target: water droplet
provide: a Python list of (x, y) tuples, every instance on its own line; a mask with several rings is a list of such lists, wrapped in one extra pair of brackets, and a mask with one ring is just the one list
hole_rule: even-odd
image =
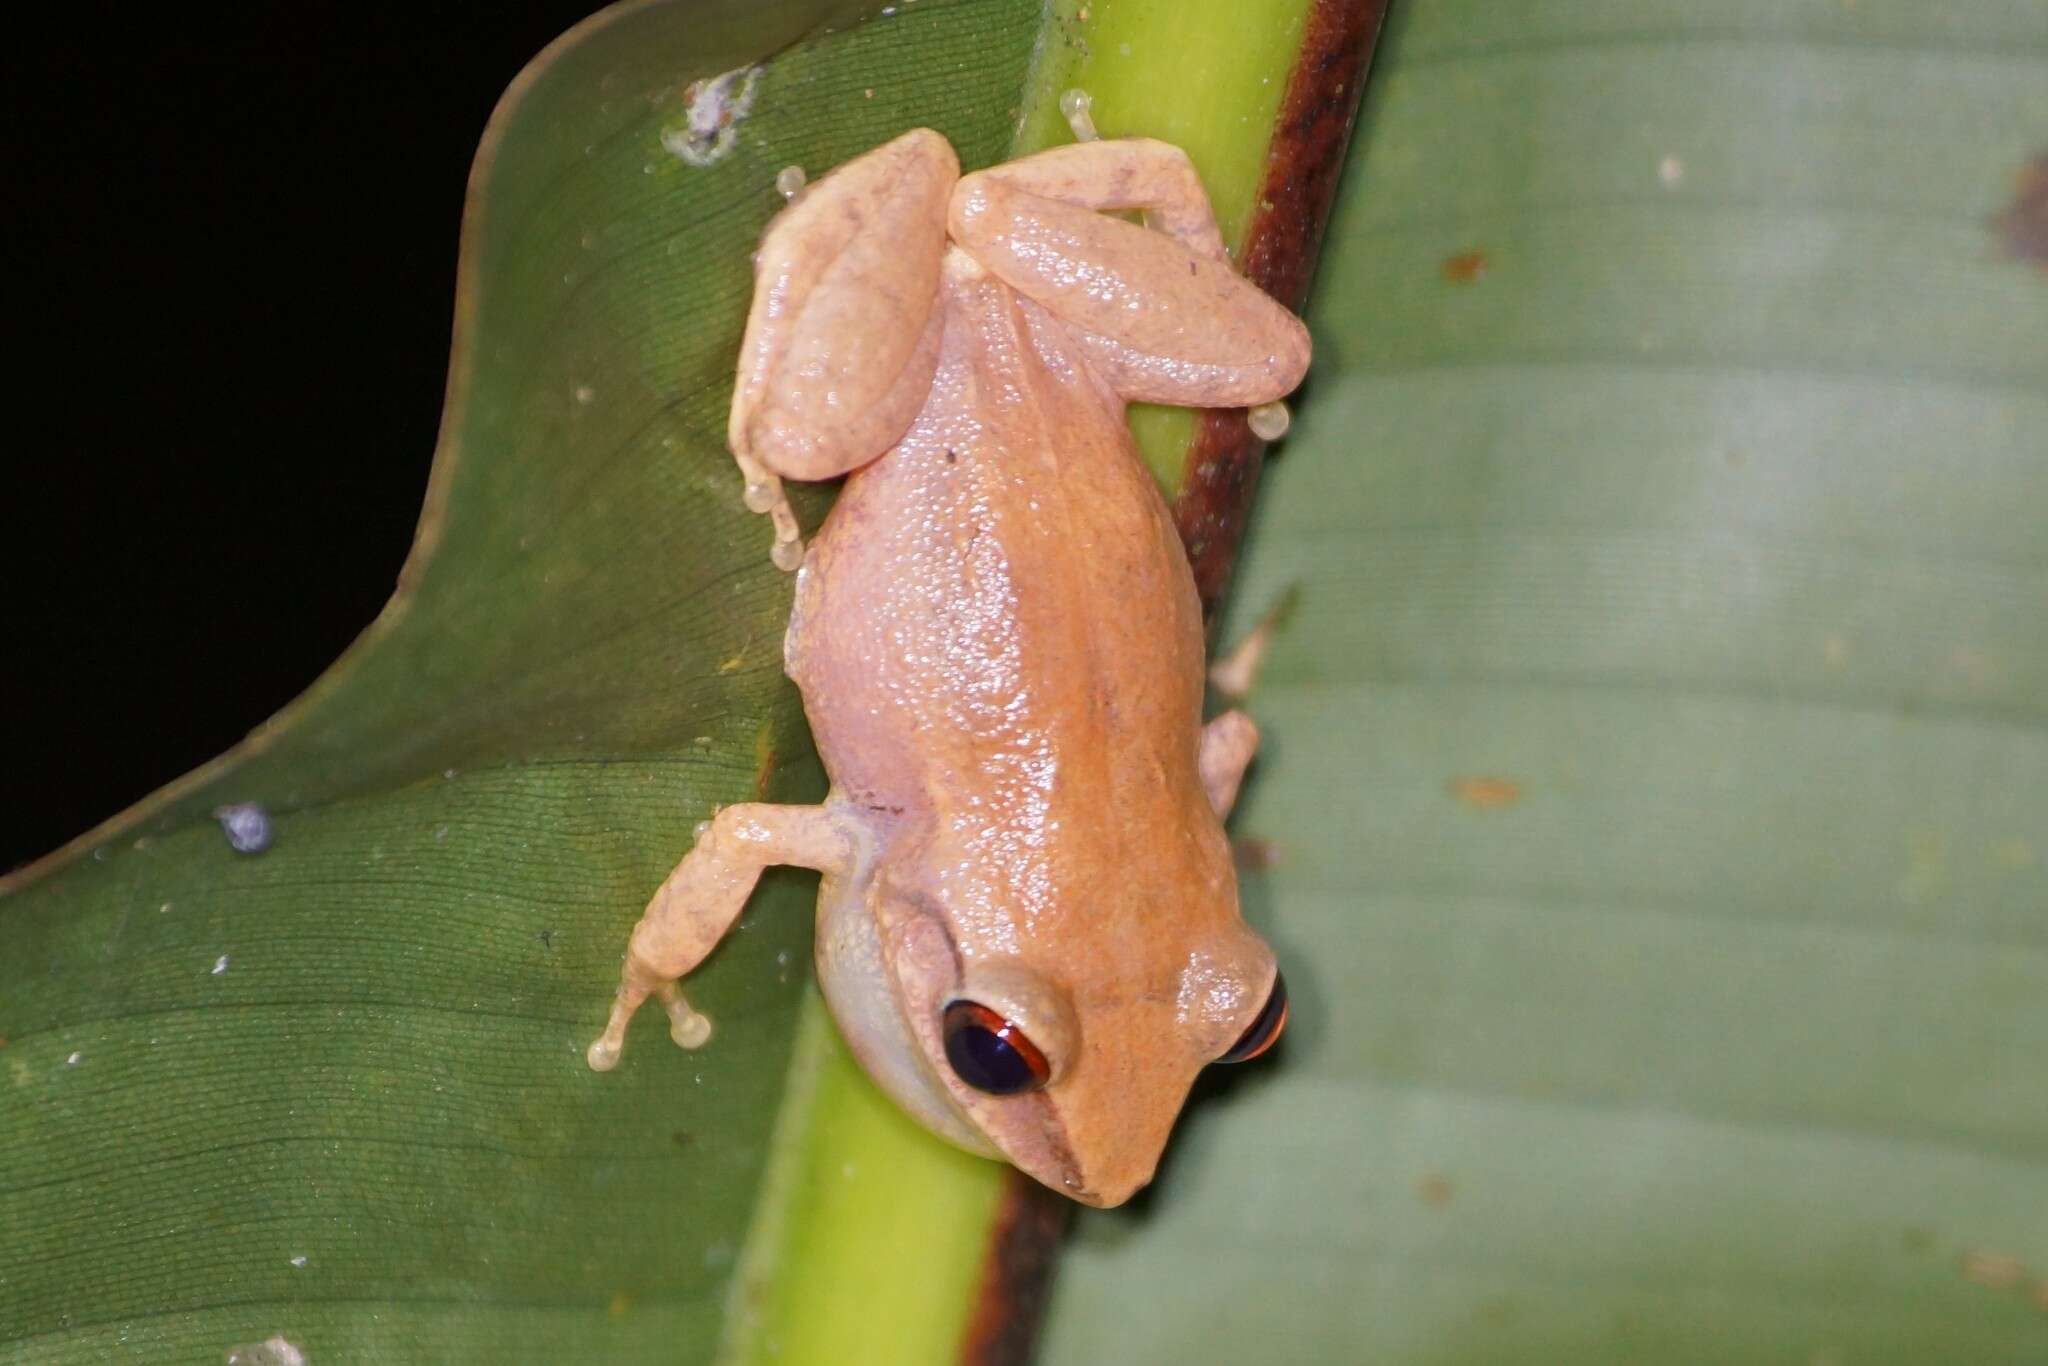
[(1253, 434), (1262, 441), (1271, 442), (1279, 440), (1286, 435), (1291, 424), (1291, 413), (1283, 401), (1274, 401), (1251, 408), (1247, 415), (1248, 424)]

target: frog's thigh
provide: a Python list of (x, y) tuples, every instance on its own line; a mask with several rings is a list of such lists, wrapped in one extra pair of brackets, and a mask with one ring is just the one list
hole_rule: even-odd
[(709, 1038), (710, 1021), (691, 1007), (675, 982), (696, 967), (728, 932), (766, 866), (786, 863), (840, 873), (853, 865), (856, 836), (834, 808), (748, 804), (730, 806), (699, 826), (697, 842), (655, 893), (631, 935), (613, 1007), (604, 1033), (588, 1050), (589, 1065), (603, 1071), (616, 1064), (630, 1018), (650, 994), (657, 998), (671, 1019), (671, 1037), (682, 1047), (698, 1047)]
[[(948, 209), (948, 228), (957, 243), (1004, 283), (1040, 304), (1074, 332), (1094, 370), (1125, 399), (1208, 406), (1262, 403), (1285, 394), (1298, 383), (1308, 364), (1309, 337), (1299, 319), (1235, 272), (1223, 251), (1208, 202), (1184, 153), (1166, 143), (1134, 139), (1074, 145), (968, 176), (956, 185)], [(1107, 216), (1108, 211), (1144, 209), (1147, 227)]]
[(870, 462), (898, 442), (924, 404), (936, 365), (940, 335), (939, 262), (944, 249), (944, 211), (958, 174), (958, 161), (943, 136), (919, 128), (844, 164), (807, 190), (766, 229), (756, 260), (755, 291), (741, 347), (727, 438), (746, 482), (748, 506), (775, 519), (778, 565), (796, 567), (796, 525), (780, 486), (780, 479), (825, 480)]
[(1216, 717), (1202, 729), (1198, 760), (1200, 778), (1214, 810), (1220, 818), (1228, 815), (1233, 806), (1244, 775), (1258, 747), (1259, 735), (1256, 725), (1246, 713), (1233, 709)]
[(1210, 203), (1190, 159), (1181, 148), (1155, 139), (1131, 138), (1064, 145), (969, 175), (955, 189), (951, 212), (956, 230), (977, 217), (977, 197), (996, 187), (1093, 211), (1114, 212), (1135, 209), (1144, 211), (1147, 223), (1198, 254), (1221, 262), (1226, 254)]

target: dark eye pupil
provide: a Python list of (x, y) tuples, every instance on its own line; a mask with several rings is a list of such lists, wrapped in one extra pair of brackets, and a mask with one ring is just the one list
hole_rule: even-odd
[(1016, 1094), (1045, 1084), (1050, 1071), (1042, 1054), (1023, 1033), (992, 1009), (971, 1001), (954, 1001), (945, 1009), (943, 1028), (947, 1058), (957, 1075), (969, 1086), (996, 1095)]
[(1284, 1031), (1288, 1015), (1288, 1004), (1283, 978), (1276, 972), (1273, 987), (1263, 1008), (1234, 1045), (1216, 1061), (1232, 1063), (1247, 1061), (1268, 1050)]

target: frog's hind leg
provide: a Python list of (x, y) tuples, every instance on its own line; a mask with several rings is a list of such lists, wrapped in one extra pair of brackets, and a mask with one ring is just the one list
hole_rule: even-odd
[[(1041, 305), (1075, 332), (1096, 370), (1125, 399), (1214, 407), (1263, 403), (1291, 392), (1306, 370), (1310, 350), (1307, 331), (1297, 318), (1238, 274), (1228, 260), (1208, 201), (1187, 154), (1170, 144), (1148, 139), (1120, 139), (1067, 145), (964, 177), (954, 189), (947, 214), (952, 239), (1004, 282)], [(1107, 215), (1133, 209), (1144, 211), (1144, 226)]]
[(655, 894), (632, 933), (615, 998), (604, 1033), (587, 1049), (587, 1061), (594, 1070), (609, 1070), (619, 1059), (628, 1022), (651, 994), (671, 1020), (671, 1037), (683, 1048), (699, 1047), (709, 1039), (712, 1022), (690, 1006), (677, 981), (697, 967), (727, 934), (766, 866), (789, 863), (839, 874), (852, 867), (859, 838), (832, 807), (781, 806), (752, 803), (728, 807), (699, 826), (696, 843)]
[(806, 189), (768, 226), (757, 254), (755, 289), (739, 358), (727, 439), (746, 481), (746, 505), (776, 522), (776, 563), (792, 570), (800, 558), (796, 524), (779, 481), (829, 479), (874, 460), (901, 439), (929, 395), (942, 328), (940, 260), (945, 248), (945, 208), (958, 174), (957, 158), (943, 136), (920, 128), (848, 162)]

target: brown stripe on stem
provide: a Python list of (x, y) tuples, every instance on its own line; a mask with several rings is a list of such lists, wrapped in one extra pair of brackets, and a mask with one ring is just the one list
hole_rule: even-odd
[[(1249, 279), (1296, 312), (1304, 303), (1387, 0), (1313, 0), (1268, 152), (1266, 174), (1246, 232), (1239, 265)], [(1032, 1356), (1050, 1292), (1059, 1244), (1072, 1217), (1072, 1203), (1015, 1170), (1009, 1173), (959, 1360), (963, 1366), (1026, 1366)], [(1244, 409), (1203, 411), (1198, 417), (1174, 514), (1194, 570), (1205, 616), (1212, 614), (1229, 578), (1257, 482), (1264, 445), (1249, 433)]]
[(1050, 1292), (1058, 1249), (1074, 1208), (1071, 1202), (1013, 1168), (1007, 1173), (1004, 1193), (988, 1246), (974, 1308), (960, 1351), (960, 1366), (1024, 1366), (1031, 1361)]
[[(1297, 313), (1305, 301), (1387, 0), (1313, 0), (1306, 20), (1302, 47), (1285, 94), (1269, 148), (1265, 178), (1247, 227), (1239, 263), (1246, 277)], [(1228, 582), (1256, 489), (1265, 445), (1250, 433), (1243, 408), (1200, 412), (1189, 448), (1175, 518), (1190, 558), (1205, 616), (1212, 616)]]

